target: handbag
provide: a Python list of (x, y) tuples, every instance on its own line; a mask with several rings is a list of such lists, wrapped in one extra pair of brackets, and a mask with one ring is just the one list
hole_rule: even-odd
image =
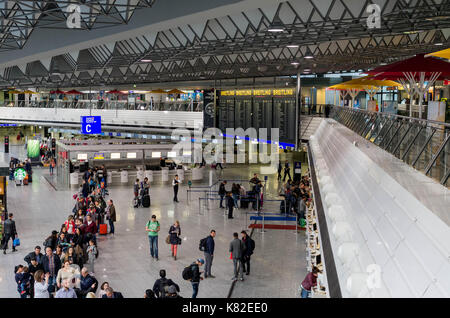
[(20, 246), (20, 239), (19, 238), (15, 238), (13, 242), (13, 246), (16, 247), (16, 246)]
[(166, 240), (165, 240), (167, 244), (170, 244), (170, 233), (166, 238)]
[(181, 245), (182, 243), (182, 239), (179, 237), (177, 237), (177, 245)]

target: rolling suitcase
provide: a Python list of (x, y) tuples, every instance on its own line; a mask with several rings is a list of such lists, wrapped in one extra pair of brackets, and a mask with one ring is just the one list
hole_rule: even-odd
[(244, 209), (248, 209), (249, 203), (248, 199), (241, 199), (240, 202), (240, 208)]
[(22, 181), (17, 179), (15, 179), (15, 182), (16, 186), (21, 186), (22, 185)]
[(142, 203), (143, 207), (149, 207), (150, 205), (150, 197), (147, 193), (146, 195), (144, 195), (142, 199)]
[(99, 227), (99, 234), (102, 235), (106, 235), (107, 233), (107, 224), (100, 224)]
[(29, 181), (28, 178), (24, 178), (26, 179), (23, 179), (22, 183), (23, 181), (23, 185), (28, 185)]

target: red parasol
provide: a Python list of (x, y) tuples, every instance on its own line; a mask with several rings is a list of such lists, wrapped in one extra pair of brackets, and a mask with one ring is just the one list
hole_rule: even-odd
[(113, 89), (115, 90), (112, 90), (106, 93), (106, 94), (110, 94), (123, 95), (127, 94), (128, 93), (124, 93), (120, 91), (117, 90), (117, 89)]
[(82, 92), (75, 90), (71, 90), (67, 92), (64, 94), (73, 95), (79, 95), (83, 94)]
[(60, 95), (61, 94), (65, 94), (65, 92), (58, 89), (54, 91), (50, 91), (50, 94), (56, 94)]
[[(436, 81), (436, 80), (450, 78), (450, 63), (434, 58), (425, 58), (425, 54), (420, 54), (411, 58), (388, 65), (379, 67), (367, 72), (370, 75), (374, 75), (374, 79), (387, 79), (399, 81), (411, 97), (417, 94), (419, 97), (419, 115), (422, 119), (422, 99), (424, 95), (428, 90)], [(412, 108), (410, 108), (410, 116), (412, 116)]]

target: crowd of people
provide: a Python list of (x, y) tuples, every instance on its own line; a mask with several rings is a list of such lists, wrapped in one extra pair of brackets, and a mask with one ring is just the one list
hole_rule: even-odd
[[(43, 252), (40, 246), (36, 246), (34, 251), (26, 255), (24, 261), (28, 264), (16, 266), (14, 271), (17, 284), (17, 290), (21, 298), (93, 298), (97, 297), (108, 298), (124, 298), (121, 293), (113, 290), (108, 282), (103, 282), (98, 293), (99, 283), (95, 276), (95, 265), (99, 252), (96, 235), (101, 234), (101, 227), (108, 221), (110, 230), (109, 234), (114, 235), (114, 223), (116, 219), (116, 210), (112, 199), (105, 200), (107, 193), (106, 170), (103, 166), (87, 170), (83, 176), (83, 182), (78, 193), (73, 196), (76, 202), (71, 215), (66, 218), (59, 231), (54, 230), (43, 242)], [(212, 268), (215, 251), (216, 230), (211, 230), (208, 236), (199, 241), (199, 250), (204, 254), (182, 270), (182, 278), (191, 283), (192, 289), (192, 298), (197, 298), (200, 282), (204, 279), (213, 279)], [(228, 217), (232, 218), (233, 209), (239, 207), (239, 200), (242, 208), (244, 202), (253, 202), (254, 210), (260, 210), (263, 204), (263, 193), (264, 185), (255, 173), (250, 181), (251, 191), (247, 191), (241, 184), (233, 183), (230, 192), (226, 190), (227, 181), (222, 181), (219, 187), (220, 207), (225, 208), (222, 203), (225, 199), (229, 212)], [(239, 239), (239, 233), (234, 233), (229, 245), (230, 258), (233, 262), (233, 281), (244, 281), (244, 273), (249, 276), (251, 266), (250, 261), (255, 249), (255, 241), (243, 230)], [(299, 218), (305, 218), (305, 213), (311, 199), (310, 181), (308, 175), (294, 181), (289, 177), (283, 188), (281, 195), (285, 197), (286, 212), (298, 214)], [(145, 291), (144, 298), (180, 298), (180, 286), (167, 277), (166, 270), (162, 269), (152, 288)], [(158, 262), (158, 236), (161, 230), (161, 224), (153, 214), (145, 227), (149, 240), (150, 256)], [(171, 257), (176, 261), (179, 247), (182, 243), (180, 222), (178, 220), (168, 226), (166, 242), (170, 247)], [(133, 188), (135, 198), (149, 193), (150, 184), (146, 177), (141, 183), (137, 178)], [(317, 268), (302, 281), (302, 296), (308, 296), (317, 276)], [(8, 224), (8, 240), (17, 237), (15, 224), (11, 213)], [(173, 182), (174, 190), (174, 201), (177, 201), (178, 181), (176, 176)], [(4, 254), (8, 245), (6, 240)], [(204, 272), (200, 269), (204, 265)]]
[[(17, 289), (21, 298), (83, 298), (97, 291), (98, 282), (95, 278), (95, 263), (99, 253), (97, 242), (97, 234), (107, 234), (101, 232), (101, 228), (106, 226), (105, 221), (108, 220), (110, 225), (110, 234), (114, 235), (114, 223), (116, 219), (116, 210), (112, 199), (105, 201), (106, 189), (100, 168), (88, 170), (84, 177), (80, 193), (73, 195), (76, 202), (72, 212), (63, 223), (59, 231), (55, 230), (43, 241), (44, 255), (41, 251), (41, 246), (36, 246), (34, 251), (26, 255), (24, 259), (27, 265), (19, 265), (15, 267), (15, 278), (17, 285)], [(120, 293), (114, 292), (108, 283), (103, 283), (101, 297), (106, 298), (117, 298)], [(16, 234), (15, 225), (11, 235)], [(88, 183), (90, 188), (85, 189)], [(95, 180), (92, 184), (90, 180)]]

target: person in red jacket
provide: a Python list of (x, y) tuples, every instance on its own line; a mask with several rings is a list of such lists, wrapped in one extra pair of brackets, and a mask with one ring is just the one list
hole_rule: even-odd
[(311, 293), (311, 289), (312, 287), (317, 285), (317, 279), (319, 271), (317, 267), (313, 267), (312, 272), (309, 272), (301, 284), (301, 298), (309, 298)]

